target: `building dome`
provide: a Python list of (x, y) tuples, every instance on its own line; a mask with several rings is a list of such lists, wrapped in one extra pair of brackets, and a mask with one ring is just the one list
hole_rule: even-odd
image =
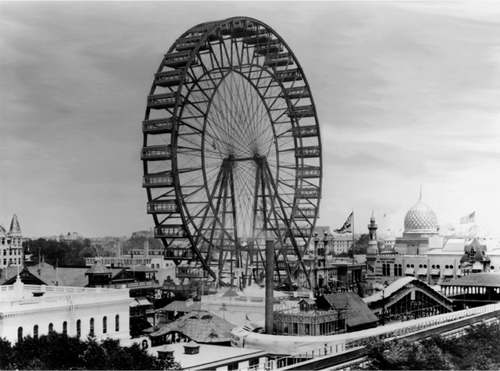
[(432, 209), (427, 205), (420, 200), (419, 202), (409, 209), (405, 217), (404, 226), (405, 232), (438, 232), (438, 224), (436, 215)]

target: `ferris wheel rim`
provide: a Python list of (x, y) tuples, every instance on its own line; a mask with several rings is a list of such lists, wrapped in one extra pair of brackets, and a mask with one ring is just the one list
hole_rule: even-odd
[[(198, 45), (194, 48), (189, 61), (186, 65), (186, 71), (194, 61), (200, 48), (207, 40), (212, 32), (219, 29), (221, 25), (240, 20), (250, 21), (258, 24), (274, 35), (285, 47), (290, 54), (298, 69), (303, 71), (296, 57), (283, 39), (270, 27), (252, 18), (246, 17), (233, 17), (224, 20), (210, 23), (209, 30), (202, 36)], [(175, 187), (177, 194), (182, 194), (181, 190), (182, 186), (181, 182), (178, 177), (179, 173), (178, 163), (172, 159), (172, 172), (176, 178)], [(183, 107), (179, 103), (179, 93), (178, 94), (172, 117), (182, 117)], [(319, 131), (319, 126), (316, 112), (314, 108), (314, 118), (317, 129), (318, 145), (321, 149), (321, 143)], [(196, 253), (205, 267), (210, 271), (210, 267), (205, 264), (204, 259), (200, 251), (195, 247), (193, 247)], [(181, 37), (185, 37), (190, 34), (190, 31), (206, 24), (197, 25), (187, 30)], [(317, 186), (319, 193), (318, 201), (315, 208), (319, 209), (319, 200), (321, 189), (321, 177)], [(181, 199), (183, 206), (180, 211), (182, 215), (187, 209), (185, 201)], [(155, 200), (151, 193), (151, 189), (147, 189), (148, 197), (148, 201)], [(148, 165), (144, 161), (144, 175), (149, 175)], [(160, 225), (161, 223), (157, 215), (153, 215), (155, 225)], [(167, 54), (173, 52), (176, 48), (176, 44), (174, 41)], [(185, 81), (186, 76), (184, 76), (177, 91), (180, 92)], [(148, 107), (146, 111), (145, 120), (149, 119), (151, 109)], [(173, 132), (172, 144), (177, 145), (176, 137), (177, 133)], [(302, 74), (305, 86), (310, 90), (309, 85), (304, 74)], [(165, 66), (163, 60), (157, 72), (161, 72)], [(148, 145), (147, 134), (144, 134), (144, 146)], [(157, 87), (153, 84), (150, 94), (154, 94)], [(312, 107), (315, 107), (313, 98), (311, 93), (310, 99)], [(319, 168), (322, 169), (322, 160), (320, 156), (319, 161)], [(173, 147), (173, 151), (179, 156), (178, 149)], [(193, 218), (188, 218), (184, 214), (182, 217), (184, 220)], [(312, 227), (314, 227), (316, 220), (315, 218)], [(297, 159), (295, 167), (297, 167), (298, 160)], [(205, 178), (204, 184), (208, 183)], [(271, 125), (273, 129), (274, 131), (274, 125)], [(282, 84), (281, 88), (284, 89)]]

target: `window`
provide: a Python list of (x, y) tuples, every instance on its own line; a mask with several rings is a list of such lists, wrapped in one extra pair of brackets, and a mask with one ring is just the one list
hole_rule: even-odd
[(23, 329), (24, 328), (20, 327), (18, 329), (18, 341), (22, 341), (23, 339)]
[(107, 333), (107, 318), (105, 315), (103, 318), (103, 332), (104, 334)]
[(53, 331), (53, 325), (51, 322), (48, 327), (48, 332), (51, 333), (49, 332)]
[(90, 329), (89, 334), (92, 336), (94, 336), (94, 318), (91, 318), (90, 321)]
[(81, 337), (81, 320), (77, 320), (76, 324), (77, 330), (76, 328), (77, 333), (76, 335), (78, 339), (79, 338)]
[(115, 318), (115, 331), (118, 331), (116, 332), (120, 331), (119, 319), (119, 315), (116, 315)]
[(66, 335), (67, 335), (67, 323), (65, 320), (63, 323), (63, 334)]
[(35, 325), (33, 328), (33, 338), (38, 339), (38, 325)]

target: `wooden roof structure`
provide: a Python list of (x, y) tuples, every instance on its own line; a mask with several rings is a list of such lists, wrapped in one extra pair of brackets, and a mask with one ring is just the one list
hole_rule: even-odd
[(442, 287), (454, 286), (463, 287), (481, 287), (500, 288), (500, 274), (488, 273), (473, 273), (468, 275), (457, 278), (441, 284)]
[(355, 331), (368, 328), (375, 327), (377, 326), (379, 319), (362, 299), (356, 293), (350, 292), (340, 292), (342, 293), (329, 294), (321, 296), (317, 299), (317, 303), (318, 309), (336, 309), (338, 310), (346, 308), (348, 313), (347, 318), (347, 323), (348, 331)]
[(179, 300), (175, 300), (164, 307), (160, 309), (158, 309), (158, 311), (165, 312), (176, 312), (174, 311), (185, 313), (200, 310), (201, 306), (201, 302), (197, 301), (193, 302), (193, 304), (188, 306), (185, 301)]
[[(84, 275), (88, 268), (84, 267), (55, 267), (45, 261), (41, 261), (39, 264), (32, 266), (26, 266), (22, 268), (23, 272), (26, 269), (37, 280), (30, 279), (23, 279), (23, 275), (27, 278), (27, 273), (25, 272), (21, 277), (22, 282), (26, 284), (44, 284), (49, 286), (60, 285), (58, 286), (83, 287), (87, 284), (87, 279)], [(15, 282), (17, 274), (18, 268), (17, 266), (11, 266), (3, 269), (0, 279), (0, 283), (5, 280), (6, 282), (1, 284), (10, 284), (7, 282)]]
[(157, 331), (151, 333), (150, 337), (159, 337), (174, 332), (178, 332), (192, 340), (198, 343), (226, 343), (231, 341), (231, 330), (237, 326), (205, 310), (199, 310), (197, 311), (193, 311), (187, 314), (173, 322), (168, 324)]

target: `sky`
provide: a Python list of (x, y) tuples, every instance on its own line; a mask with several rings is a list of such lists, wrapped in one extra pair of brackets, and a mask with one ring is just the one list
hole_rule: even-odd
[(17, 214), (24, 236), (34, 237), (79, 231), (84, 237), (123, 236), (153, 227), (153, 220), (146, 212), (147, 192), (142, 188), (141, 127), (151, 83), (163, 55), (181, 34), (196, 24), (238, 16), (253, 17), (275, 29), (293, 51), (308, 78), (320, 122), (324, 169), (323, 190), (318, 225), (340, 228), (353, 209), (355, 233), (366, 233), (370, 217), (374, 213), (381, 233), (400, 233), (406, 213), (419, 199), (422, 186), (422, 201), (433, 209), (441, 226), (449, 222), (458, 228), (460, 218), (474, 212), (483, 234), (500, 237), (500, 2), (342, 2), (0, 2), (0, 223), (8, 228), (13, 214)]

